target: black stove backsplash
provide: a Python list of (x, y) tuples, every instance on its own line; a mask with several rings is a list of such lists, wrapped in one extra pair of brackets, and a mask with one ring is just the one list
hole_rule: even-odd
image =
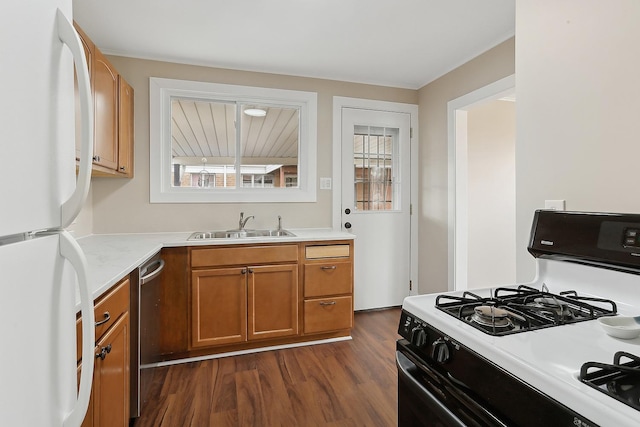
[(528, 250), (535, 257), (549, 258), (582, 263), (598, 267), (615, 269), (640, 274), (640, 214), (598, 213), (538, 210), (534, 215)]

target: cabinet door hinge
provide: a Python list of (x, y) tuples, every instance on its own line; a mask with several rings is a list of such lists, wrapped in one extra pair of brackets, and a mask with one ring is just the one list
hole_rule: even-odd
[(409, 283), (409, 290), (412, 291), (412, 280), (410, 280)]
[(410, 138), (413, 138), (413, 129), (411, 126), (410, 131)]

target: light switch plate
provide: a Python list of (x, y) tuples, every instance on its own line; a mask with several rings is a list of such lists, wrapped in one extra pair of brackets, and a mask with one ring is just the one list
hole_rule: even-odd
[(332, 179), (327, 177), (321, 177), (320, 180), (320, 189), (323, 190), (331, 190), (332, 186)]
[(557, 210), (561, 211), (565, 210), (566, 202), (565, 200), (545, 200), (545, 209), (552, 210)]

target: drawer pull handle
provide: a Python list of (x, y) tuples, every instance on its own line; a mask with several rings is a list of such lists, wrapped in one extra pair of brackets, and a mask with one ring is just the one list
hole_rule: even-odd
[(323, 301), (318, 303), (322, 306), (329, 306), (336, 305), (336, 301)]
[(337, 268), (334, 264), (333, 266), (322, 266), (321, 269), (324, 270), (335, 270)]
[(103, 317), (104, 315), (104, 319), (95, 323), (95, 325), (96, 327), (106, 323), (110, 320), (110, 314), (107, 310), (107, 312), (104, 312)]

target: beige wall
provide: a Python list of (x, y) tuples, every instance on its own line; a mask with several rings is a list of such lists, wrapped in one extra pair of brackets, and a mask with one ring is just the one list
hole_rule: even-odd
[(278, 214), (283, 216), (283, 226), (291, 228), (302, 227), (330, 227), (332, 215), (332, 191), (318, 190), (317, 203), (201, 204), (149, 204), (149, 77), (157, 77), (318, 92), (318, 148), (317, 153), (318, 177), (332, 177), (332, 96), (341, 96), (417, 104), (418, 96), (415, 90), (392, 88), (334, 81), (211, 68), (112, 56), (108, 58), (135, 90), (135, 176), (132, 180), (122, 179), (94, 178), (92, 182), (93, 190), (93, 233), (184, 231), (227, 229), (236, 226), (240, 210), (256, 216), (253, 227), (275, 227)]
[[(149, 76), (318, 92), (318, 177), (332, 177), (332, 96), (340, 96), (415, 104), (419, 104), (420, 137), (419, 158), (419, 245), (419, 291), (423, 293), (447, 290), (447, 102), (514, 73), (514, 39), (510, 39), (417, 91), (344, 82), (210, 68), (112, 56), (110, 60), (135, 90), (135, 176), (133, 180), (122, 179), (94, 178), (92, 182), (92, 221), (89, 226), (93, 233), (116, 233), (223, 229), (235, 226), (240, 210), (256, 216), (254, 227), (269, 227), (274, 225), (277, 215), (283, 215), (284, 227), (330, 227), (332, 215), (331, 191), (318, 190), (318, 201), (314, 203), (258, 204), (149, 204)], [(88, 224), (85, 220), (81, 225), (84, 230)]]
[(640, 143), (638, 135), (638, 100), (640, 96), (640, 50), (637, 42), (640, 37), (638, 0), (617, 0), (604, 2), (599, 0), (542, 0), (536, 1), (518, 0), (516, 10), (516, 88), (518, 104), (516, 166), (518, 279), (528, 280), (534, 275), (534, 263), (526, 248), (534, 209), (544, 207), (544, 199), (565, 199), (567, 210), (626, 212), (640, 212), (640, 200), (638, 196), (638, 160), (640, 156)]
[(448, 281), (448, 160), (447, 125), (447, 103), (452, 100), (513, 74), (515, 61), (515, 40), (511, 38), (458, 68), (420, 89), (418, 95), (420, 132), (419, 173), (419, 251), (419, 293), (447, 291)]
[(467, 115), (467, 166), (468, 266), (468, 288), (483, 288), (503, 284), (514, 283), (516, 277), (515, 206), (515, 153), (516, 103), (508, 101), (495, 100), (469, 109)]

